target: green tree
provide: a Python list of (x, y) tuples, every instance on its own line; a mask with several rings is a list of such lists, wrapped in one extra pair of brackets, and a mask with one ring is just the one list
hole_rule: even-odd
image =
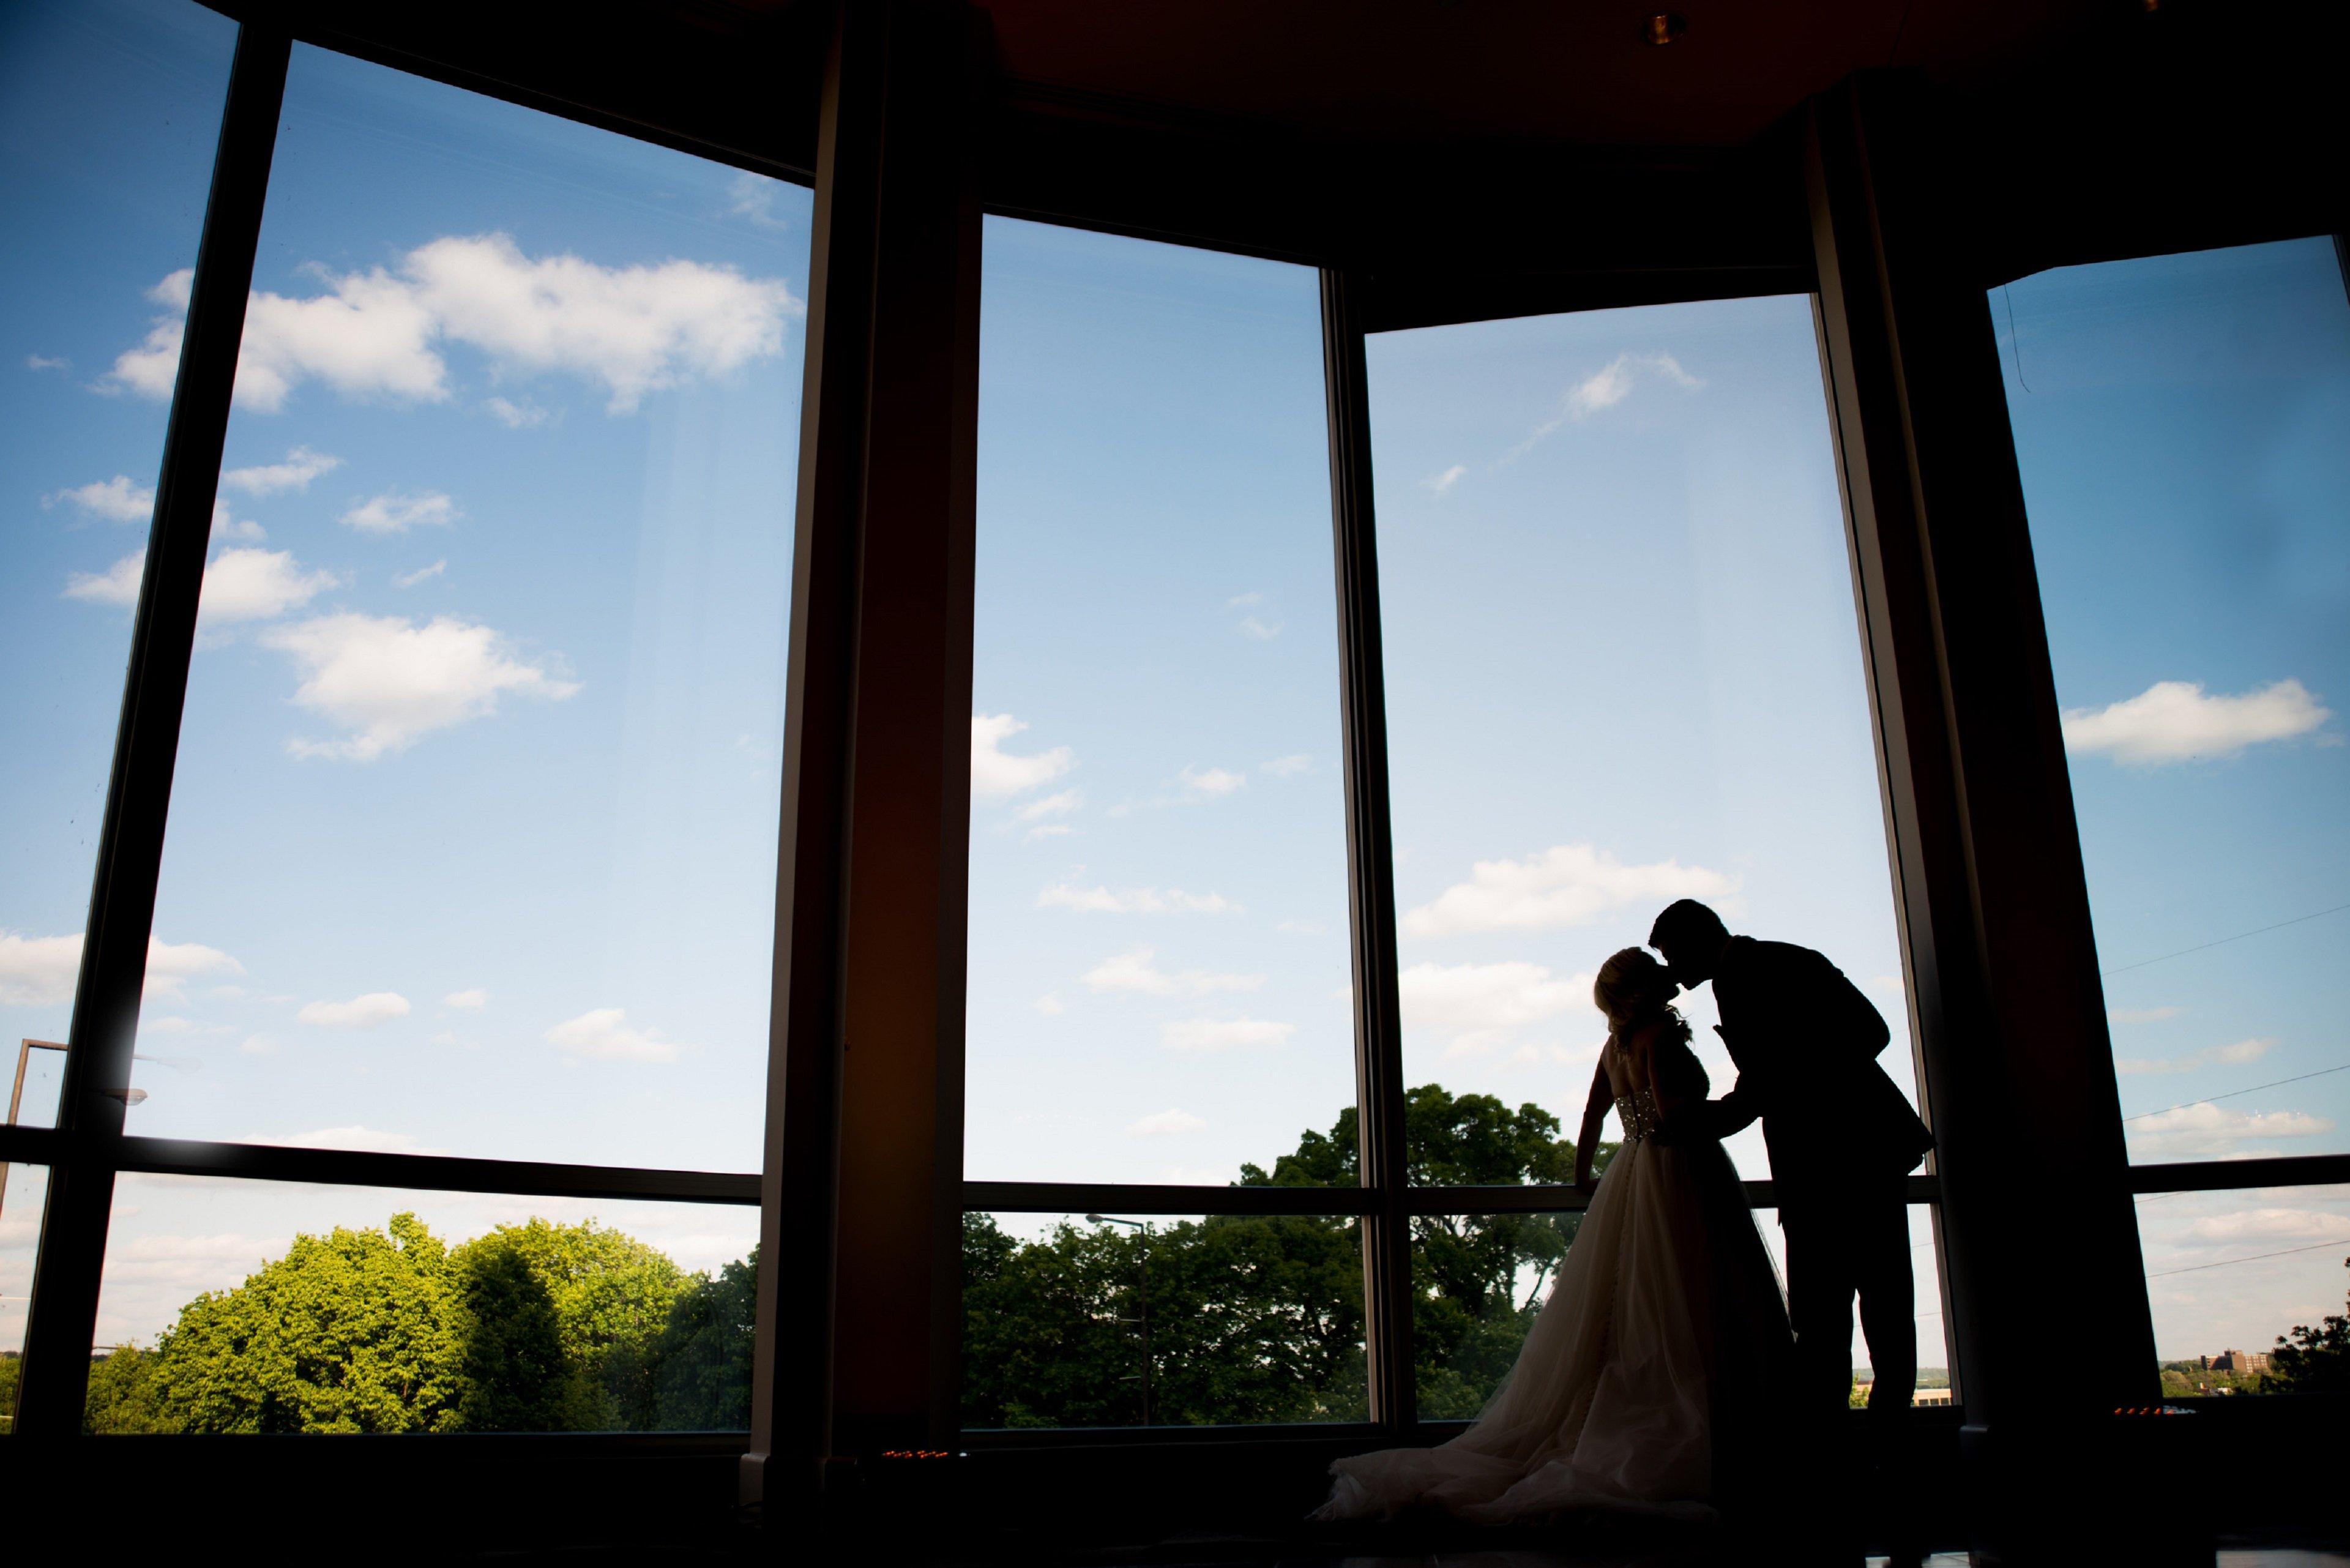
[(690, 1276), (671, 1307), (669, 1317), (653, 1346), (644, 1376), (654, 1391), (654, 1411), (646, 1426), (663, 1430), (743, 1430), (749, 1426), (759, 1258), (755, 1246), (745, 1259), (725, 1264), (715, 1278), (702, 1273)]
[(149, 1377), (161, 1418), (171, 1429), (202, 1433), (453, 1431), (463, 1426), (463, 1351), (455, 1328), (446, 1250), (412, 1214), (401, 1213), (382, 1231), (338, 1228), (325, 1237), (298, 1236), (282, 1259), (267, 1263), (234, 1291), (205, 1293), (188, 1304), (158, 1340)]
[(688, 1279), (671, 1260), (648, 1244), (592, 1220), (567, 1226), (536, 1218), (523, 1224), (503, 1225), (453, 1250), (451, 1262), (466, 1294), (469, 1395), (476, 1402), (466, 1410), (466, 1426), (477, 1430), (562, 1430), (643, 1429), (655, 1424), (654, 1347)]
[(125, 1344), (92, 1360), (86, 1398), (83, 1424), (84, 1431), (120, 1434), (174, 1432), (181, 1429), (159, 1400), (152, 1376), (157, 1358), (153, 1352)]
[(2350, 1392), (2350, 1315), (2328, 1315), (2318, 1326), (2298, 1325), (2278, 1339), (2272, 1355), (2269, 1386), (2280, 1392)]

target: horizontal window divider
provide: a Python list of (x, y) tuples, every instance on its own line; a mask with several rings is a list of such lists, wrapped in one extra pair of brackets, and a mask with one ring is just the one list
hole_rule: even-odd
[(567, 1459), (650, 1457), (661, 1459), (739, 1457), (749, 1449), (748, 1432), (448, 1432), (444, 1433), (153, 1433), (87, 1435), (84, 1440), (119, 1459), (136, 1453), (170, 1464), (261, 1458), (270, 1464), (304, 1461), (334, 1462), (328, 1456), (364, 1456), (363, 1464), (418, 1461), (450, 1466), (557, 1457)]
[(1372, 1189), (1358, 1187), (1196, 1186), (988, 1181), (964, 1181), (962, 1204), (966, 1212), (1077, 1213), (1109, 1212), (1158, 1215), (1358, 1215), (1370, 1211), (1376, 1202)]
[(113, 1168), (126, 1172), (515, 1195), (756, 1205), (760, 1199), (760, 1178), (755, 1174), (486, 1159), (418, 1154), (301, 1148), (265, 1145), (127, 1137), (113, 1146)]
[[(1582, 1211), (1591, 1199), (1573, 1186), (1559, 1185), (1473, 1187), (1412, 1187), (1406, 1191), (1406, 1210), (1416, 1215), (1451, 1214), (1481, 1214)], [(1939, 1179), (1932, 1175), (1914, 1175), (1905, 1178), (1905, 1201), (1911, 1204), (1940, 1201)], [(1776, 1208), (1775, 1184), (1766, 1179), (1742, 1182), (1750, 1208)]]
[(2350, 1154), (2340, 1154), (2137, 1165), (2128, 1168), (2128, 1187), (2132, 1194), (2238, 1190), (2260, 1188), (2350, 1184)]
[(0, 1163), (56, 1166), (66, 1158), (70, 1141), (68, 1136), (56, 1129), (0, 1125)]

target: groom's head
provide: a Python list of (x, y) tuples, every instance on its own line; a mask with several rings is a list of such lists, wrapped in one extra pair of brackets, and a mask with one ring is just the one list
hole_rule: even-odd
[(1669, 906), (1655, 920), (1648, 944), (1663, 955), (1674, 980), (1687, 989), (1712, 979), (1730, 936), (1720, 917), (1709, 906), (1692, 899), (1680, 899)]

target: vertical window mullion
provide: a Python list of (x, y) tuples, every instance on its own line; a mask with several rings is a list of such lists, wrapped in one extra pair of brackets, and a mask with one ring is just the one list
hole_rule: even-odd
[(1355, 283), (1341, 270), (1322, 273), (1323, 323), (1339, 636), (1349, 875), (1349, 909), (1355, 1012), (1359, 1177), (1375, 1199), (1364, 1220), (1365, 1323), (1372, 1420), (1403, 1432), (1416, 1426), (1403, 1085), (1386, 724), (1366, 358)]
[(68, 1152), (52, 1175), (44, 1237), (26, 1327), (17, 1435), (57, 1441), (79, 1432), (120, 1140), (123, 1132), (140, 992), (212, 518), (290, 49), (286, 34), (245, 24), (239, 32), (163, 450), (79, 969), (57, 1121)]

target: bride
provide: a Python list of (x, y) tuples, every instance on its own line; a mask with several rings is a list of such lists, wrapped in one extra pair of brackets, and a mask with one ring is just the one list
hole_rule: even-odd
[[(1782, 1293), (1731, 1163), (1718, 1141), (1679, 1131), (1666, 1142), (1655, 1134), (1679, 1108), (1703, 1102), (1711, 1086), (1672, 999), (1678, 989), (1654, 957), (1636, 947), (1617, 952), (1599, 971), (1594, 997), (1611, 1026), (1576, 1141), (1577, 1187), (1593, 1195), (1548, 1298), (1524, 1341), (1513, 1370), (1468, 1431), (1438, 1448), (1388, 1449), (1337, 1461), (1333, 1493), (1315, 1517), (1327, 1520), (1390, 1516), (1409, 1507), (1439, 1508), (1481, 1524), (1527, 1521), (1586, 1508), (1700, 1513), (1721, 1491), (1721, 1464), (1749, 1449), (1729, 1435), (1764, 1412), (1790, 1342)], [(1593, 1194), (1591, 1157), (1611, 1103), (1622, 1124), (1623, 1143)]]

